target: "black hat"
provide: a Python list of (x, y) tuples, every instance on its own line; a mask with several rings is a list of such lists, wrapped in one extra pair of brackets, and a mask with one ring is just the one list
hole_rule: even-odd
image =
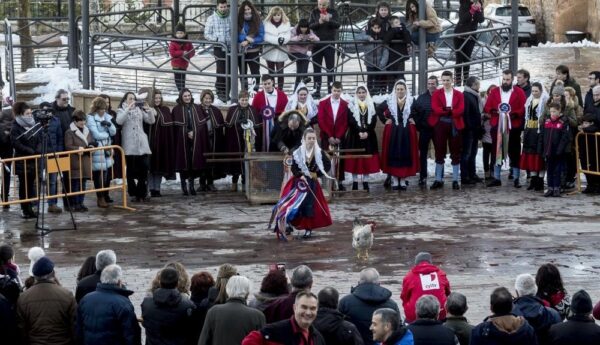
[(178, 272), (175, 269), (168, 267), (162, 270), (160, 274), (160, 284), (161, 288), (169, 289), (173, 289), (177, 287), (178, 283), (179, 276)]
[(593, 307), (592, 305), (592, 301), (588, 293), (584, 290), (578, 290), (573, 296), (571, 300), (571, 309), (574, 314), (588, 314), (592, 311)]
[(185, 26), (184, 23), (180, 22), (176, 25), (175, 30), (175, 32), (181, 31), (182, 32), (186, 32)]
[(34, 264), (32, 271), (34, 277), (42, 277), (47, 275), (53, 272), (54, 270), (54, 263), (47, 257), (45, 256), (41, 258)]

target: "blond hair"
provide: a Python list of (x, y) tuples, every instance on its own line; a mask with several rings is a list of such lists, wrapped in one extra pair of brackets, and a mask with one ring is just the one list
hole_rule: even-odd
[(273, 16), (277, 14), (281, 14), (282, 17), (281, 22), (284, 23), (289, 23), (289, 19), (286, 14), (281, 7), (277, 6), (271, 8), (265, 20), (265, 22), (270, 22)]
[(92, 100), (92, 102), (90, 106), (90, 112), (91, 114), (95, 114), (98, 110), (102, 110), (102, 109), (106, 110), (108, 109), (108, 105), (105, 99), (101, 97), (97, 97)]

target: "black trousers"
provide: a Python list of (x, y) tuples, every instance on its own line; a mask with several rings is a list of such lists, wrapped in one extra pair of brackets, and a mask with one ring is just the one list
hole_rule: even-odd
[[(298, 53), (292, 53), (291, 55), (293, 60), (296, 62), (296, 73), (298, 74), (307, 73), (310, 62), (310, 58), (306, 54)], [(303, 79), (307, 77), (308, 76), (297, 76), (296, 79), (294, 86), (294, 90), (296, 90), (297, 86)]]
[[(227, 63), (229, 56), (221, 47), (215, 47), (213, 51), (216, 61), (216, 73), (225, 75)], [(227, 82), (227, 76), (217, 76), (216, 79), (216, 83), (215, 85), (217, 93), (217, 97), (225, 102), (229, 99), (230, 87)]]
[(390, 93), (394, 91), (393, 88), (396, 81), (401, 80), (405, 80), (405, 76), (404, 73), (397, 73), (400, 72), (404, 72), (405, 70), (405, 60), (402, 59), (402, 60), (395, 62), (386, 70), (396, 72), (387, 76), (381, 76), (379, 77), (384, 77), (387, 81), (387, 92)]
[[(475, 43), (475, 39), (470, 35), (459, 37), (454, 37), (454, 46), (456, 50), (456, 63), (459, 64), (469, 62), (471, 61), (471, 55), (474, 49)], [(455, 83), (457, 86), (462, 84), (469, 77), (470, 67), (469, 65), (461, 67), (455, 67)]]
[[(256, 75), (255, 80), (255, 84), (254, 88), (256, 92), (260, 86), (260, 64), (259, 60), (260, 54), (260, 50), (255, 52), (246, 52), (244, 56), (244, 61), (242, 64), (242, 60), (243, 59), (239, 58), (239, 70), (240, 74), (249, 74)], [(248, 82), (247, 78), (242, 78), (242, 89), (247, 90), (248, 86)], [(249, 69), (250, 73), (247, 73)]]
[[(10, 188), (10, 183), (11, 173), (8, 171), (4, 170), (3, 175), (2, 188), (2, 193), (1, 198), (2, 196), (2, 201), (7, 202), (8, 200)], [(4, 167), (1, 168), (4, 169)]]
[[(35, 175), (34, 171), (30, 171), (26, 173), (22, 172), (17, 173), (19, 180), (19, 199), (23, 200), (24, 199), (28, 199), (36, 197), (35, 182)], [(22, 210), (26, 210), (31, 209), (32, 203), (30, 202), (20, 203)]]
[(491, 161), (492, 157), (492, 151), (493, 147), (492, 143), (487, 143), (483, 142), (482, 144), (483, 150), (483, 158), (482, 156), (484, 169), (485, 173), (490, 172), (490, 171), (495, 163)]
[(510, 130), (509, 135), (508, 154), (510, 162), (510, 168), (519, 168), (520, 163), (521, 147), (521, 138), (522, 128), (514, 128)]
[[(106, 188), (110, 186), (110, 182), (108, 178), (108, 171), (106, 170), (97, 170), (99, 171), (94, 171), (93, 170), (92, 175), (94, 186), (95, 189)], [(108, 196), (108, 191), (102, 191), (96, 193), (98, 198)]]
[(174, 76), (175, 84), (179, 93), (181, 90), (185, 88), (186, 80), (186, 74), (182, 72), (186, 70), (174, 69)]
[(461, 179), (465, 179), (472, 178), (476, 175), (476, 158), (478, 147), (478, 140), (477, 135), (474, 130), (469, 129), (465, 129), (462, 134), (463, 136), (461, 159), (460, 167)]
[(420, 172), (420, 179), (426, 179), (428, 174), (427, 169), (427, 157), (430, 143), (433, 138), (433, 130), (423, 130), (419, 132), (419, 150)]
[(132, 197), (141, 198), (145, 198), (147, 194), (147, 180), (149, 168), (149, 155), (143, 155), (135, 156), (133, 155), (126, 155), (127, 173), (128, 195)]
[[(313, 70), (315, 74), (315, 90), (320, 92), (322, 80), (321, 71), (321, 67), (324, 59), (327, 73), (332, 73), (336, 70), (334, 69), (335, 59), (335, 49), (331, 45), (321, 46), (316, 45), (313, 51), (312, 59), (313, 63)], [(327, 75), (327, 94), (331, 93), (331, 85), (334, 80), (334, 75)]]

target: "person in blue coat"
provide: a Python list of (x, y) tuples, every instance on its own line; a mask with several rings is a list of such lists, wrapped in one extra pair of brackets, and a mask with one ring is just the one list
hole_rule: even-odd
[[(238, 40), (240, 52), (242, 52), (244, 57), (244, 64), (240, 59), (239, 64), (240, 74), (245, 75), (252, 74), (255, 81), (253, 88), (256, 93), (259, 89), (260, 83), (260, 60), (261, 47), (259, 44), (263, 42), (265, 34), (264, 30), (264, 26), (258, 11), (250, 1), (246, 0), (240, 4), (238, 15)], [(246, 78), (242, 78), (242, 90), (248, 90), (248, 83)], [(250, 73), (247, 72), (249, 67)]]
[(100, 282), (97, 286), (96, 291), (86, 295), (80, 302), (78, 307), (76, 328), (78, 344), (89, 345), (141, 345), (141, 330), (132, 304), (128, 297), (134, 293), (126, 289), (122, 283), (122, 269), (117, 265), (108, 265), (102, 272)]
[(373, 340), (377, 342), (378, 345), (413, 345), (414, 341), (413, 334), (407, 327), (401, 326), (398, 314), (395, 310), (388, 308), (382, 308), (376, 310), (373, 314), (370, 329), (373, 335)]

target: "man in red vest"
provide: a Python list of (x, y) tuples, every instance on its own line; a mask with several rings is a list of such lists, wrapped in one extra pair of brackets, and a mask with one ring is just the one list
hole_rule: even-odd
[(464, 127), (464, 121), (463, 117), (464, 107), (464, 97), (461, 92), (453, 88), (453, 74), (449, 71), (444, 71), (441, 76), (442, 88), (435, 91), (431, 97), (431, 114), (428, 119), (428, 123), (433, 129), (433, 137), (435, 152), (435, 180), (430, 189), (437, 189), (443, 187), (443, 169), (448, 145), (450, 149), (450, 154), (453, 173), (453, 189), (460, 189), (459, 181), (459, 170), (462, 146), (462, 135), (460, 132)]
[(283, 113), (288, 102), (288, 97), (284, 92), (274, 87), (274, 78), (266, 73), (262, 78), (263, 90), (256, 94), (252, 102), (252, 106), (262, 119), (263, 123), (263, 128), (262, 143), (256, 143), (262, 147), (262, 152), (268, 152), (271, 139), (270, 134), (274, 127), (275, 119), (277, 119), (281, 113)]
[(494, 164), (494, 179), (486, 186), (491, 187), (501, 186), (500, 176), (502, 162), (508, 156), (514, 179), (514, 185), (517, 189), (521, 187), (519, 179), (520, 175), (519, 165), (521, 150), (521, 133), (523, 129), (524, 123), (526, 96), (524, 90), (517, 86), (513, 86), (513, 72), (510, 70), (504, 70), (502, 76), (502, 83), (501, 87), (495, 88), (490, 92), (484, 107), (484, 112), (491, 115), (490, 124), (491, 124), (492, 148), (492, 161)]
[[(321, 145), (322, 149), (327, 150), (330, 148), (341, 148), (343, 145), (342, 141), (348, 129), (348, 116), (350, 115), (347, 102), (341, 98), (343, 88), (341, 82), (337, 81), (332, 84), (332, 92), (330, 96), (325, 98), (319, 103), (317, 115), (317, 120), (320, 131)], [(335, 176), (338, 180), (338, 190), (344, 191), (345, 187), (341, 184), (344, 179), (344, 173), (343, 160), (339, 160), (335, 170)]]

